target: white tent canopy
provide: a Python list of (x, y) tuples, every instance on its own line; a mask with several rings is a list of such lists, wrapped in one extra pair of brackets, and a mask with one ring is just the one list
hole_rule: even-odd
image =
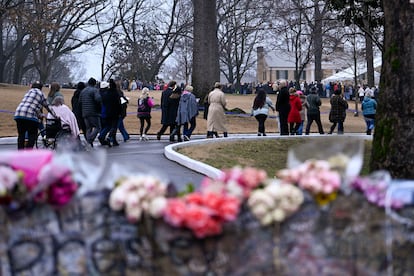
[[(355, 71), (354, 66), (351, 66), (337, 73), (322, 80), (323, 83), (331, 82), (335, 82), (352, 81), (354, 80)], [(366, 63), (360, 63), (358, 64), (357, 65), (357, 71), (356, 69), (357, 76), (361, 76), (367, 72), (367, 68)], [(374, 59), (374, 68), (381, 66), (382, 62), (382, 57), (378, 57)], [(374, 72), (375, 83), (378, 84), (379, 82), (380, 73), (379, 73), (375, 71)]]

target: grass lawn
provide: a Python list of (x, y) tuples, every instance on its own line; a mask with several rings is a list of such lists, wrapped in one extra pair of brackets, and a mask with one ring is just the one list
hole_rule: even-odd
[[(289, 148), (305, 143), (313, 138), (305, 138), (301, 139), (274, 139), (242, 140), (229, 142), (223, 141), (201, 145), (180, 148), (178, 152), (191, 158), (207, 164), (219, 169), (223, 169), (230, 168), (237, 165), (243, 166), (251, 166), (264, 169), (269, 176), (274, 176), (277, 171), (286, 167), (287, 161), (287, 155)], [(371, 141), (365, 141), (363, 163), (361, 174), (365, 175), (369, 174), (369, 161), (371, 153), (372, 145)]]

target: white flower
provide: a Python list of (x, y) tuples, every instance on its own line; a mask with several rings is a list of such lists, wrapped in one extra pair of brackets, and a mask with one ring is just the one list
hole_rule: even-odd
[(5, 166), (0, 166), (0, 187), (4, 187), (4, 189), (9, 190), (10, 190), (17, 184), (18, 180), (18, 174), (10, 168)]
[(157, 197), (150, 201), (150, 202), (148, 211), (151, 216), (155, 218), (159, 218), (162, 216), (165, 209), (167, 205), (167, 199), (164, 197)]
[(244, 195), (244, 191), (242, 187), (239, 185), (237, 181), (231, 180), (230, 180), (227, 184), (226, 188), (229, 195), (235, 196), (236, 197), (240, 199), (242, 199)]
[(265, 226), (270, 225), (273, 221), (273, 217), (271, 212), (268, 212), (266, 215), (261, 218), (259, 218), (261, 225)]
[(124, 206), (126, 193), (124, 189), (121, 189), (121, 187), (117, 187), (111, 192), (109, 200), (109, 204), (112, 210), (118, 211), (122, 210)]
[(252, 214), (253, 213), (257, 218), (261, 218), (262, 217), (269, 212), (269, 209), (263, 204), (257, 204), (251, 207)]
[(251, 208), (252, 207), (257, 204), (263, 204), (268, 208), (270, 209), (274, 207), (275, 202), (273, 198), (268, 194), (267, 194), (265, 190), (261, 189), (253, 191), (248, 200), (248, 204)]
[(140, 207), (140, 206), (133, 207), (129, 206), (127, 206), (125, 211), (126, 213), (127, 218), (129, 221), (134, 223), (140, 221), (142, 215), (142, 211), (143, 211)]
[(277, 222), (282, 222), (286, 217), (286, 215), (282, 208), (278, 208), (274, 210), (273, 209), (272, 216), (273, 220)]

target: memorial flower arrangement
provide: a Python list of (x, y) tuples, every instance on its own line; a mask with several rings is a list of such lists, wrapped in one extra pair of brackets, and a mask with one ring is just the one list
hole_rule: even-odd
[(281, 182), (275, 179), (266, 182), (264, 189), (257, 189), (252, 192), (247, 202), (248, 205), (251, 211), (264, 227), (275, 222), (279, 223), (283, 221), (298, 210), (303, 202), (304, 198), (303, 193), (299, 188), (293, 185)]
[(295, 168), (279, 170), (276, 175), (284, 183), (294, 184), (303, 189), (311, 193), (314, 197), (317, 203), (321, 206), (325, 205), (336, 199), (337, 193), (341, 186), (341, 175), (337, 168), (343, 164), (342, 159), (333, 158), (331, 161), (323, 160), (315, 160), (313, 159), (307, 160), (303, 163)]
[[(390, 182), (383, 178), (379, 178), (374, 176), (358, 177), (353, 180), (351, 184), (353, 188), (362, 193), (366, 197), (367, 201), (379, 207), (384, 208), (385, 206), (385, 202), (386, 192)], [(399, 209), (403, 207), (404, 203), (397, 198), (391, 198), (391, 208), (395, 209)]]
[(121, 178), (116, 185), (110, 195), (109, 204), (112, 210), (118, 211), (125, 210), (126, 216), (130, 222), (139, 222), (144, 214), (147, 214), (154, 218), (158, 218), (162, 216), (164, 210), (167, 204), (166, 193), (167, 185), (157, 178), (153, 176), (142, 175), (140, 176), (136, 176)]
[(236, 167), (231, 169), (223, 171), (222, 175), (216, 179), (205, 178), (200, 186), (199, 190), (186, 193), (180, 196), (172, 197), (167, 197), (166, 193), (167, 185), (156, 178), (149, 176), (131, 176), (120, 179), (111, 193), (109, 199), (110, 208), (116, 211), (124, 211), (129, 221), (134, 222), (139, 222), (143, 216), (148, 215), (153, 218), (163, 218), (165, 222), (174, 227), (186, 228), (192, 231), (196, 237), (201, 238), (213, 235), (220, 234), (224, 223), (237, 219), (242, 202), (250, 195), (251, 191), (265, 181), (267, 176), (264, 171), (249, 167), (247, 168)]
[(3, 164), (0, 168), (0, 203), (11, 210), (18, 209), (31, 202), (51, 205), (57, 207), (67, 204), (75, 194), (78, 188), (78, 183), (76, 183), (72, 177), (72, 171), (67, 167), (57, 162), (54, 162), (54, 152), (46, 150), (33, 150), (29, 151), (6, 152), (1, 155), (0, 159), (0, 163)]

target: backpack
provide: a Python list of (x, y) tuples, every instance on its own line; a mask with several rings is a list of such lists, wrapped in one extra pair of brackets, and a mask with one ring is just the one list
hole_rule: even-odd
[(139, 99), (138, 102), (138, 112), (143, 112), (147, 110), (147, 103), (146, 105), (147, 100), (145, 99)]

